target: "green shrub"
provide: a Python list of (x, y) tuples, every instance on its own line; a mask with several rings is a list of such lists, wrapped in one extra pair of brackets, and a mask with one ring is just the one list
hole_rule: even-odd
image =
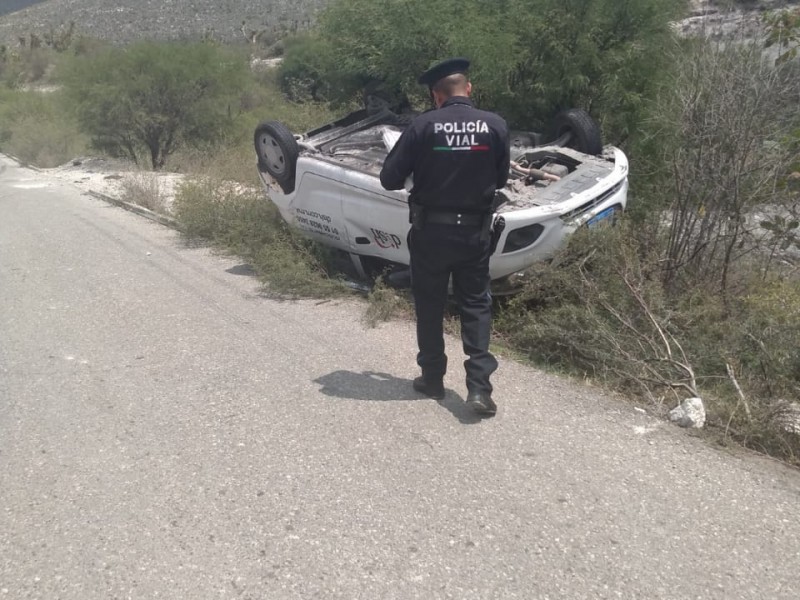
[(63, 97), (59, 92), (48, 93), (15, 91), (0, 88), (0, 151), (13, 155), (24, 162), (46, 168), (60, 165), (85, 152), (88, 140), (78, 132), (77, 125), (66, 110)]
[[(657, 343), (659, 336), (646, 311), (654, 312), (660, 318), (668, 313), (658, 280), (653, 278), (652, 256), (639, 256), (630, 228), (624, 224), (611, 230), (581, 230), (573, 236), (567, 248), (550, 264), (542, 263), (534, 267), (524, 288), (507, 302), (497, 327), (514, 347), (520, 349), (539, 364), (548, 365), (583, 376), (591, 376), (615, 385), (634, 385), (640, 390), (649, 388), (646, 384), (658, 376), (667, 379), (674, 375), (674, 364), (643, 364), (639, 359), (658, 358), (664, 353)], [(648, 340), (650, 355), (630, 360), (643, 340)], [(665, 318), (664, 328), (670, 328)], [(655, 365), (656, 372), (648, 371)]]
[(667, 67), (664, 50), (670, 39), (669, 22), (684, 5), (678, 0), (514, 0), (488, 3), (483, 0), (410, 0), (403, 2), (364, 0), (334, 0), (320, 16), (317, 30), (287, 44), (281, 79), (285, 92), (347, 102), (359, 93), (361, 87), (374, 80), (382, 80), (390, 91), (406, 93), (421, 105), (428, 103), (425, 92), (415, 83), (418, 76), (432, 61), (450, 56), (465, 55), (473, 59), (472, 75), (477, 99), (483, 107), (499, 111), (516, 127), (538, 128), (562, 108), (583, 107), (602, 117), (609, 139), (621, 140), (637, 128), (643, 100), (651, 96)]
[(288, 39), (285, 43), (284, 50), (285, 58), (279, 70), (279, 80), (281, 88), (288, 98), (296, 102), (318, 102), (328, 100), (341, 100), (340, 94), (336, 89), (336, 83), (329, 80), (334, 72), (332, 62), (332, 48), (318, 35), (304, 33)]
[(181, 147), (203, 145), (219, 141), (231, 130), (233, 118), (238, 114), (238, 99), (245, 85), (247, 66), (242, 57), (207, 43), (164, 43), (142, 42), (126, 48), (111, 48), (99, 54), (72, 61), (64, 70), (64, 85), (75, 107), (79, 123), (96, 148), (116, 156), (127, 156), (138, 164), (145, 158), (155, 170), (162, 168), (168, 157)]
[(766, 283), (760, 280), (754, 282), (742, 300), (738, 321), (741, 325), (735, 329), (736, 337), (730, 345), (738, 349), (737, 356), (742, 367), (748, 374), (748, 383), (753, 392), (761, 397), (780, 398), (800, 397), (800, 299), (800, 281), (775, 279)]
[(15, 51), (6, 50), (0, 53), (0, 76), (7, 87), (18, 88), (30, 84), (42, 83), (50, 72), (56, 55), (51, 51), (43, 48), (23, 49)]

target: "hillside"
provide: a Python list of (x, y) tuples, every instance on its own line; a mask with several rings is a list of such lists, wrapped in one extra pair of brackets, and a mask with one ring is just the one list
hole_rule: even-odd
[[(0, 43), (16, 48), (20, 38), (33, 33), (40, 37), (51, 29), (75, 21), (77, 32), (118, 43), (144, 39), (162, 40), (196, 38), (207, 35), (226, 42), (245, 39), (243, 33), (249, 35), (253, 32), (266, 32), (307, 27), (321, 8), (331, 0), (116, 0), (112, 2), (105, 0), (2, 0), (0, 8)], [(708, 33), (727, 33), (742, 26), (756, 28), (761, 11), (799, 4), (800, 0), (741, 0), (732, 2), (720, 0), (687, 0), (687, 18), (676, 25), (676, 29), (685, 35)]]
[[(20, 10), (0, 16), (0, 42), (13, 47), (19, 43), (17, 38), (33, 33), (40, 36), (52, 28), (74, 20), (78, 32), (120, 43), (141, 39), (154, 39), (158, 40), (195, 38), (209, 33), (216, 39), (227, 41), (244, 39), (241, 29), (244, 21), (246, 32), (308, 26), (318, 9), (325, 4), (327, 0), (114, 0), (44, 0)], [(21, 7), (26, 2), (14, 0)]]

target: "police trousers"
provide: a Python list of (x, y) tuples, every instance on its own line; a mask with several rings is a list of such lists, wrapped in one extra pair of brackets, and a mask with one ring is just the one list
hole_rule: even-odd
[(459, 309), (463, 349), (468, 358), (464, 364), (468, 391), (491, 394), (490, 375), (497, 369), (498, 363), (489, 350), (492, 314), (489, 269), (490, 241), (481, 239), (481, 226), (425, 224), (421, 230), (412, 229), (409, 236), (412, 289), (417, 317), (418, 363), (426, 379), (435, 380), (443, 376), (448, 368), (443, 335), (443, 319), (448, 297), (448, 284), (452, 275), (454, 297)]

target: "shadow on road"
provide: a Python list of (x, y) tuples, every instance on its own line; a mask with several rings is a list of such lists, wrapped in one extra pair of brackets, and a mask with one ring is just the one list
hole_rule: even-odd
[(249, 264), (245, 263), (243, 264), (236, 265), (225, 270), (228, 273), (236, 275), (247, 276), (256, 276), (256, 270)]
[[(411, 380), (392, 376), (388, 374), (369, 371), (360, 373), (349, 371), (339, 370), (315, 379), (314, 382), (322, 386), (321, 392), (327, 396), (346, 399), (370, 401), (412, 401), (428, 399), (413, 390)], [(466, 405), (463, 398), (449, 389), (444, 399), (436, 402), (447, 410), (463, 424), (474, 424), (482, 421)]]

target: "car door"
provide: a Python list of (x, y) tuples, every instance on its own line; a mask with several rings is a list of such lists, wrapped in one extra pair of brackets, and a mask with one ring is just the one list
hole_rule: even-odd
[(349, 171), (344, 180), (345, 184), (342, 188), (342, 209), (351, 252), (358, 254), (377, 257), (393, 262), (408, 264), (409, 256), (407, 245), (407, 236), (409, 229), (407, 192), (403, 191), (387, 191), (383, 189), (377, 177), (357, 171)]
[(350, 252), (350, 245), (342, 209), (342, 168), (313, 159), (300, 158), (297, 165), (298, 180), (295, 194), (288, 206), (292, 224), (309, 236), (323, 244)]

